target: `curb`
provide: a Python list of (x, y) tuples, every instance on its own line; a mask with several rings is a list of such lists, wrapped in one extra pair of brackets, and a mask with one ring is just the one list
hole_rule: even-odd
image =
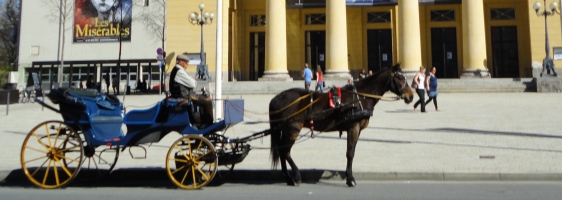
[[(562, 174), (554, 173), (460, 173), (453, 172), (449, 173), (425, 172), (357, 172), (353, 174), (358, 181), (562, 181)], [(118, 187), (123, 186), (144, 186), (148, 185), (153, 186), (169, 186), (172, 184), (168, 178), (163, 168), (126, 168), (114, 170), (110, 177), (97, 183), (102, 186), (114, 186)], [(246, 183), (251, 182), (285, 182), (280, 170), (235, 170), (222, 179), (223, 182)], [(326, 180), (335, 181), (341, 181), (345, 185), (345, 171), (339, 171), (312, 169), (310, 170), (301, 170), (302, 181), (305, 183), (315, 183)], [(31, 185), (20, 168), (11, 171), (7, 170), (0, 171), (0, 186), (14, 186)], [(221, 179), (218, 175), (214, 177), (214, 181)], [(225, 171), (219, 171), (219, 173), (228, 173)], [(79, 182), (76, 179), (72, 182)], [(75, 184), (80, 185), (80, 183)]]

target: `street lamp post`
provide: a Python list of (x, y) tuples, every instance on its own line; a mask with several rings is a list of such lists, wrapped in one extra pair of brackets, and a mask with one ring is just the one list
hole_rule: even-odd
[(197, 67), (197, 71), (196, 78), (205, 80), (210, 79), (206, 62), (205, 54), (204, 49), (203, 30), (203, 26), (211, 24), (213, 19), (214, 19), (214, 14), (212, 13), (206, 12), (202, 12), (205, 6), (202, 2), (199, 6), (200, 12), (194, 12), (190, 13), (189, 18), (189, 20), (192, 24), (200, 26), (201, 40), (201, 44), (200, 55), (201, 61), (199, 65)]
[[(543, 11), (539, 11), (541, 8), (541, 4), (537, 1), (533, 6), (533, 8), (538, 16), (544, 16), (545, 20), (545, 44), (546, 56), (543, 61), (543, 68), (541, 73), (541, 77), (542, 77), (544, 73), (546, 68), (547, 72), (547, 75), (548, 73), (549, 75), (551, 70), (553, 72), (553, 76), (557, 76), (557, 74), (554, 68), (554, 65), (553, 60), (550, 56), (550, 47), (548, 33), (548, 28), (547, 17), (555, 15), (558, 11), (557, 12), (558, 5), (556, 2), (552, 2), (549, 6), (550, 11), (545, 7)], [(546, 6), (546, 0), (543, 0), (543, 1)]]

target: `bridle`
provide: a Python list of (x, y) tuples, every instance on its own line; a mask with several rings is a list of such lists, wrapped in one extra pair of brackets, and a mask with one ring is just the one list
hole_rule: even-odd
[(399, 94), (400, 99), (404, 99), (404, 93), (402, 92), (404, 88), (408, 87), (406, 84), (406, 80), (404, 76), (400, 73), (402, 72), (392, 72), (391, 70), (391, 77), (389, 80), (390, 88), (392, 89), (396, 89), (397, 87), (396, 83), (393, 79), (395, 78), (395, 76), (399, 78), (404, 80), (404, 81), (401, 85), (400, 89), (397, 90)]

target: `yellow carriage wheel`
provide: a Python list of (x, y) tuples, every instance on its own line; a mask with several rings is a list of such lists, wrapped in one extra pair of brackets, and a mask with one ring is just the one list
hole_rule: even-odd
[(59, 121), (47, 121), (36, 125), (28, 134), (23, 143), (21, 151), (21, 163), (22, 169), (29, 180), (34, 184), (42, 188), (52, 189), (64, 186), (74, 179), (80, 170), (83, 157), (83, 146), (82, 141), (78, 133), (72, 128), (63, 122)]
[(198, 189), (208, 184), (214, 177), (217, 171), (217, 167), (218, 161), (216, 151), (213, 145), (205, 138), (198, 135), (187, 135), (175, 141), (168, 151), (166, 161), (166, 170), (168, 175), (174, 184), (183, 189)]

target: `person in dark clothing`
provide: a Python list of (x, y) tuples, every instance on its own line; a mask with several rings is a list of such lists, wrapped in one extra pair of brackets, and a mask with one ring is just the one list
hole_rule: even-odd
[(88, 79), (86, 83), (86, 88), (89, 89), (93, 88), (93, 84), (92, 79), (91, 77), (88, 77)]
[(203, 128), (207, 126), (212, 124), (214, 120), (213, 113), (213, 108), (211, 100), (209, 98), (195, 94), (193, 90), (196, 86), (197, 82), (193, 77), (189, 76), (185, 69), (187, 69), (189, 62), (189, 57), (185, 54), (181, 54), (176, 57), (176, 65), (172, 71), (169, 80), (170, 94), (172, 98), (187, 98), (188, 101), (192, 101), (194, 106), (198, 106), (203, 109), (200, 109), (201, 123), (198, 128)]
[(106, 86), (107, 90), (106, 90), (109, 95), (110, 89), (110, 77), (109, 70), (106, 74), (105, 81)]

